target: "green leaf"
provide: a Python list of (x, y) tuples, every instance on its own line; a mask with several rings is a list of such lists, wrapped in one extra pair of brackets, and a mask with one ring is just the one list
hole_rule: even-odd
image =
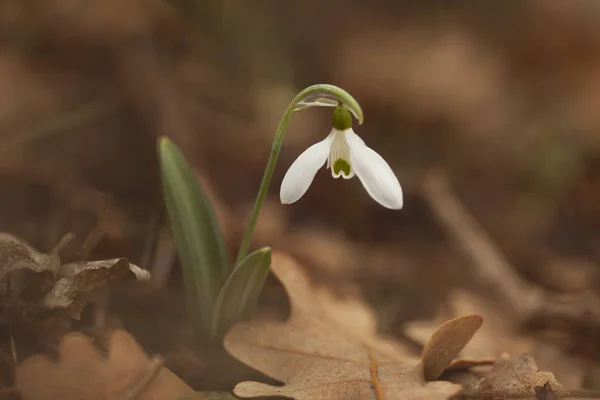
[(211, 204), (199, 184), (195, 174), (175, 144), (166, 137), (162, 137), (159, 142), (159, 148), (165, 201), (180, 256), (186, 289), (188, 309), (197, 328), (205, 330), (209, 329), (218, 292), (228, 277), (229, 270), (223, 236)]
[(212, 330), (212, 336), (219, 342), (231, 326), (237, 322), (248, 312), (255, 306), (265, 281), (268, 275), (271, 263), (271, 249), (266, 247), (253, 252), (238, 264), (219, 294), (215, 308)]

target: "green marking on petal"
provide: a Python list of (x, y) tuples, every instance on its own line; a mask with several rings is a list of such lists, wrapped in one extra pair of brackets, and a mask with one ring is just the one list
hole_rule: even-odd
[(341, 171), (345, 177), (350, 176), (351, 167), (349, 163), (346, 160), (342, 159), (338, 159), (333, 163), (333, 168), (334, 174), (339, 176), (340, 172)]

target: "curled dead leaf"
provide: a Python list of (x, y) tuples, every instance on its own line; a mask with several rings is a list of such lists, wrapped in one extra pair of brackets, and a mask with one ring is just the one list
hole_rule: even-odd
[[(409, 351), (398, 344), (377, 335), (374, 313), (359, 299), (337, 299), (325, 289), (313, 287), (306, 273), (294, 260), (280, 253), (274, 253), (271, 269), (284, 286), (290, 298), (291, 314), (287, 322), (253, 321), (235, 325), (225, 339), (225, 348), (238, 359), (278, 380), (285, 382), (284, 386), (273, 386), (257, 382), (243, 382), (234, 387), (234, 393), (239, 397), (284, 396), (300, 400), (371, 399), (447, 399), (461, 391), (461, 387), (447, 382), (426, 382), (423, 378), (417, 359), (411, 356)], [(435, 359), (433, 346), (425, 359)]]
[(124, 258), (87, 262), (77, 262), (64, 265), (59, 268), (58, 279), (52, 288), (45, 296), (42, 301), (43, 306), (49, 309), (60, 308), (65, 309), (71, 306), (75, 302), (81, 302), (85, 300), (86, 294), (90, 294), (114, 281), (125, 279), (132, 279), (142, 281), (148, 281), (150, 277), (150, 273), (130, 263)]
[(131, 280), (146, 281), (150, 278), (150, 273), (130, 263), (125, 258), (86, 262), (82, 261), (61, 265), (58, 252), (72, 236), (68, 235), (48, 254), (40, 253), (23, 240), (6, 233), (0, 233), (0, 305), (4, 306), (0, 318), (9, 322), (14, 326), (21, 326), (35, 332), (46, 341), (57, 343), (59, 338), (69, 330), (73, 319), (78, 319), (84, 307), (95, 299), (104, 287), (115, 281)]
[(191, 399), (202, 399), (186, 384), (163, 365), (161, 357), (149, 358), (131, 335), (124, 331), (115, 331), (110, 338), (108, 348), (108, 358), (104, 358), (97, 352), (91, 339), (80, 333), (70, 333), (63, 338), (59, 347), (60, 361), (56, 363), (41, 355), (32, 356), (17, 366), (15, 374), (15, 385), (24, 400), (82, 400), (127, 399), (134, 398), (138, 400), (169, 400), (184, 397)]
[(48, 271), (55, 274), (60, 266), (60, 259), (58, 255), (54, 253), (46, 254), (40, 252), (36, 250), (29, 244), (13, 235), (6, 233), (0, 233), (0, 280), (6, 277), (7, 274), (13, 271), (24, 269), (28, 269), (38, 273)]
[(524, 355), (516, 358), (512, 358), (507, 355), (503, 355), (495, 364), (492, 370), (477, 381), (476, 385), (467, 384), (463, 382), (464, 392), (467, 396), (487, 397), (500, 396), (500, 398), (536, 398), (536, 387), (550, 386), (557, 397), (562, 398), (571, 394), (572, 392), (556, 381), (554, 374), (546, 371), (540, 371), (535, 361), (532, 357)]

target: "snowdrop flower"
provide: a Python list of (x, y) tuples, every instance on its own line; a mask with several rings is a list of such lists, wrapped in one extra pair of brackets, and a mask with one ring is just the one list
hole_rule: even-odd
[(303, 196), (311, 184), (318, 170), (326, 163), (334, 178), (350, 179), (356, 175), (370, 196), (381, 205), (390, 209), (401, 209), (403, 205), (403, 193), (397, 178), (385, 160), (377, 153), (366, 145), (362, 139), (352, 131), (352, 118), (348, 109), (341, 102), (333, 111), (333, 129), (326, 139), (311, 146), (296, 159), (287, 172), (282, 182), (280, 193), (281, 204), (290, 204), (295, 202)]

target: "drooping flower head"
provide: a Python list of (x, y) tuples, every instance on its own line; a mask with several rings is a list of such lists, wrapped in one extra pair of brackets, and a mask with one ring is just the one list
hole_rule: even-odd
[(331, 168), (332, 177), (350, 179), (356, 175), (370, 196), (381, 205), (390, 209), (401, 209), (403, 205), (403, 193), (397, 178), (385, 160), (377, 153), (367, 146), (361, 138), (355, 134), (352, 128), (352, 116), (347, 107), (340, 103), (333, 110), (333, 128), (328, 136), (322, 141), (311, 146), (296, 159), (287, 172), (282, 182), (280, 193), (281, 204), (290, 204), (296, 202), (305, 194), (312, 182), (318, 170), (326, 163), (326, 168)]

